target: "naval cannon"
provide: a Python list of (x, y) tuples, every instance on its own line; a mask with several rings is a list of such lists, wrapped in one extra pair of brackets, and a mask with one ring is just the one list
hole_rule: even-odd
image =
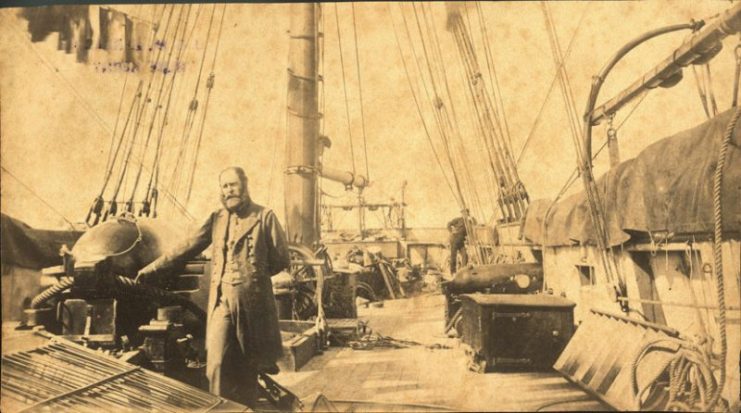
[(137, 349), (140, 362), (168, 375), (181, 378), (187, 371), (186, 365), (202, 367), (198, 360), (203, 360), (203, 350), (198, 351), (205, 332), (205, 311), (191, 299), (198, 298), (200, 279), (205, 271), (205, 261), (189, 262), (146, 285), (134, 280), (137, 272), (156, 258), (177, 241), (181, 235), (177, 228), (155, 219), (121, 216), (102, 223), (90, 229), (80, 237), (71, 250), (62, 247), (63, 265), (44, 269), (46, 280), (51, 278), (54, 283), (34, 298), (26, 312), (29, 325), (43, 325), (46, 330), (87, 346), (122, 354)]

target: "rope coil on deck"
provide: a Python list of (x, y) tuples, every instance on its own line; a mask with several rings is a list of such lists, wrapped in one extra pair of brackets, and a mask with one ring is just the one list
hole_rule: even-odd
[[(638, 354), (631, 366), (631, 384), (637, 410), (645, 409), (649, 410), (660, 409), (686, 411), (710, 411), (716, 402), (711, 401), (710, 395), (718, 394), (720, 388), (713, 374), (713, 369), (717, 364), (710, 350), (710, 342), (696, 344), (680, 339), (665, 337), (647, 343)], [(647, 391), (653, 387), (656, 381), (651, 381), (639, 390), (637, 376), (638, 367), (645, 356), (655, 351), (675, 352), (676, 356), (666, 362), (661, 371), (668, 371), (669, 380), (668, 387), (668, 401), (664, 407), (657, 405), (662, 401), (656, 402), (650, 406), (643, 406), (641, 401)]]

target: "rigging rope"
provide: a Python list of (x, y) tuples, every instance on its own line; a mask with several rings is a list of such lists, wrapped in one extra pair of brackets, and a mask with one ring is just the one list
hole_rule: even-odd
[[(117, 198), (128, 171), (128, 168), (136, 139), (137, 132), (141, 123), (142, 118), (146, 112), (150, 98), (151, 89), (157, 70), (152, 70), (149, 79), (143, 101), (139, 99), (135, 124), (133, 129), (130, 133), (128, 148), (126, 151), (125, 159), (121, 162), (119, 178), (112, 194), (110, 207), (104, 214), (104, 221), (110, 215), (115, 215), (117, 212)], [(181, 22), (184, 6), (181, 6), (175, 30), (173, 34), (173, 45), (176, 38)], [(170, 11), (163, 36), (166, 40), (175, 7), (173, 6)], [(154, 65), (158, 64), (163, 48), (159, 46)], [(124, 138), (122, 133), (122, 140)]]
[(38, 199), (46, 206), (60, 217), (69, 225), (72, 230), (76, 229), (73, 223), (64, 215), (56, 209), (49, 203), (45, 200), (38, 194), (29, 186), (27, 185), (14, 174), (5, 167), (0, 164), (0, 168), (10, 176), (15, 179), (18, 183)]
[[(109, 215), (115, 215), (118, 211), (118, 195), (120, 191), (128, 169), (126, 167), (130, 160), (134, 144), (134, 133), (130, 129), (127, 136), (122, 134), (122, 142), (126, 142), (125, 157), (120, 163), (119, 166), (118, 178), (112, 194), (109, 208), (105, 212), (103, 218), (104, 222)], [(140, 117), (143, 110), (143, 106), (147, 103), (142, 103), (142, 95), (139, 93), (136, 100), (136, 113), (135, 118)]]
[[(175, 165), (170, 176), (168, 187), (175, 194), (180, 193), (182, 185), (182, 181), (185, 177), (187, 168), (185, 160), (188, 154), (188, 145), (191, 140), (191, 134), (196, 120), (195, 116), (198, 108), (197, 92), (202, 72), (202, 68), (205, 62), (205, 55), (207, 48), (207, 44), (204, 48), (204, 58), (201, 59), (201, 68), (199, 69), (197, 82), (193, 97), (188, 103), (186, 118), (183, 125), (183, 130), (180, 136), (180, 142), (178, 146), (178, 151), (175, 160)], [(209, 36), (212, 28), (213, 18), (213, 14), (208, 29)], [(188, 44), (194, 35), (191, 32), (191, 36), (188, 40)]]
[[(115, 122), (113, 131), (111, 135), (111, 140), (105, 169), (108, 170), (110, 164), (112, 159), (114, 145), (119, 122), (121, 113), (123, 108), (123, 103), (128, 79), (129, 71), (127, 70), (124, 78), (124, 82), (122, 88)], [(104, 180), (104, 186), (105, 184), (105, 178)]]
[(100, 115), (81, 94), (74, 85), (74, 84), (62, 75), (60, 69), (46, 59), (37, 49), (37, 48), (31, 40), (30, 35), (25, 27), (22, 27), (13, 21), (12, 25), (14, 25), (18, 32), (18, 36), (25, 40), (20, 42), (27, 46), (39, 59), (60, 81), (68, 87), (77, 99), (77, 101), (95, 120), (105, 133), (111, 133), (112, 131), (109, 125), (104, 121)]
[(429, 127), (423, 113), (419, 99), (415, 90), (407, 63), (403, 53), (397, 27), (393, 17), (393, 13), (391, 7), (391, 3), (387, 3), (389, 15), (394, 31), (395, 38), (400, 57), (402, 61), (406, 76), (412, 95), (414, 101), (427, 138), (435, 158), (445, 181), (450, 191), (457, 203), (458, 201), (456, 194), (444, 167), (441, 159), (434, 145)]
[(209, 77), (207, 81), (207, 92), (203, 108), (203, 112), (197, 139), (195, 155), (194, 156), (193, 165), (188, 183), (188, 191), (185, 200), (186, 204), (189, 200), (191, 195), (195, 172), (195, 168), (196, 168), (204, 130), (207, 112), (209, 105), (211, 93), (215, 82), (215, 65), (221, 38), (226, 8), (226, 3), (223, 7), (215, 48)]
[[(431, 44), (430, 49), (431, 63), (436, 63), (439, 78), (443, 81), (444, 88), (439, 88), (444, 91), (444, 97), (448, 103), (452, 117), (452, 122), (446, 111), (442, 114), (451, 129), (451, 136), (455, 139), (452, 144), (446, 135), (446, 147), (451, 149), (452, 158), (456, 162), (451, 164), (453, 171), (462, 170), (460, 179), (463, 190), (461, 196), (468, 199), (467, 203), (475, 210), (475, 215), (482, 216), (481, 202), (475, 189), (475, 185), (470, 171), (468, 158), (464, 146), (453, 99), (449, 84), (439, 40), (434, 25), (425, 8), (424, 3), (420, 3), (421, 12), (427, 35)], [(420, 24), (415, 2), (412, 4), (418, 25)], [(424, 35), (420, 32), (420, 39)], [(429, 15), (433, 14), (430, 9)]]
[[(128, 79), (130, 70), (126, 70), (124, 77), (124, 82), (122, 88), (115, 122), (113, 131), (111, 135), (111, 140), (109, 148), (107, 160), (105, 169), (107, 170), (111, 162), (113, 152), (113, 148), (115, 143), (117, 130), (120, 118), (123, 107), (123, 103)], [(137, 9), (137, 14), (141, 9), (142, 5), (140, 4)], [(154, 16), (157, 8), (156, 4), (153, 10), (153, 14)], [(163, 8), (163, 14), (164, 12), (164, 6)], [(151, 44), (151, 40), (149, 43)]]
[(737, 108), (727, 127), (720, 145), (720, 149), (713, 179), (713, 202), (714, 222), (713, 251), (716, 280), (717, 303), (719, 308), (718, 324), (721, 350), (720, 359), (720, 369), (718, 389), (709, 403), (709, 407), (713, 408), (720, 398), (726, 381), (726, 360), (728, 348), (727, 342), (725, 292), (723, 270), (723, 256), (722, 252), (723, 232), (722, 187), (724, 170), (726, 165), (728, 148), (731, 142), (738, 121), (741, 116), (741, 109)]
[[(106, 172), (104, 175), (104, 180), (100, 195), (102, 196), (113, 170), (120, 149), (121, 143), (131, 116), (131, 108), (124, 125), (124, 131), (122, 131), (122, 136), (114, 153), (112, 145), (108, 157), (108, 161), (106, 165)], [(155, 27), (148, 43), (151, 45), (155, 40), (160, 28), (160, 24), (164, 16), (167, 4), (165, 5), (159, 18), (155, 24)], [(140, 80), (135, 96), (140, 95), (143, 81)], [(124, 87), (122, 91), (122, 98), (125, 91), (125, 87), (126, 83), (124, 83)], [(115, 131), (112, 140), (112, 144), (116, 135)], [(117, 118), (116, 127), (114, 131), (117, 129), (118, 121), (118, 116)], [(134, 101), (132, 101), (131, 107), (133, 110)], [(167, 23), (169, 26), (169, 17)], [(173, 10), (171, 8), (171, 15)], [(120, 111), (120, 104), (119, 106), (119, 113)]]
[[(438, 155), (438, 150), (436, 150), (430, 134), (428, 132), (428, 139), (444, 176), (445, 176), (452, 195), (459, 206), (463, 203), (457, 190), (454, 180), (454, 177), (450, 177), (444, 172), (447, 170), (443, 164), (441, 156)], [(419, 62), (419, 58), (414, 47), (410, 47), (415, 65), (416, 69), (420, 76), (420, 83), (421, 83), (426, 96), (429, 102), (435, 102), (431, 95), (426, 82), (424, 82), (422, 69)], [(403, 11), (402, 4), (398, 3), (401, 15), (404, 22), (405, 31), (411, 46), (412, 40), (413, 42), (406, 17)], [(442, 130), (438, 112), (434, 109), (434, 103), (431, 103), (433, 107), (432, 113), (434, 122), (438, 129), (438, 133), (442, 133)], [(421, 106), (417, 100), (418, 110), (424, 123), (424, 117), (421, 111)], [(407, 70), (407, 75), (410, 83), (410, 87), (413, 89), (410, 76)], [(400, 48), (400, 52), (403, 59), (403, 53)]]
[[(461, 209), (467, 209), (467, 205), (462, 193), (460, 179), (455, 169), (448, 137), (447, 138), (449, 124), (449, 120), (446, 116), (445, 106), (440, 96), (432, 70), (426, 44), (422, 32), (418, 16), (415, 7), (414, 12), (422, 46), (423, 54), (435, 98), (428, 96), (434, 107), (434, 112), (442, 140), (444, 144), (445, 154), (452, 169), (452, 174), (455, 184), (456, 192), (460, 201)], [(411, 41), (411, 35), (409, 30), (407, 21), (402, 8), (402, 15), (408, 35)]]
[[(183, 125), (183, 130), (179, 136), (180, 140), (178, 146), (175, 166), (173, 168), (167, 188), (174, 194), (178, 194), (180, 181), (183, 175), (181, 168), (181, 162), (187, 152), (187, 145), (189, 141), (193, 126), (195, 113), (198, 107), (198, 102), (195, 97), (187, 102), (186, 115)], [(185, 29), (181, 40), (181, 45), (176, 62), (180, 62), (182, 54), (189, 46), (190, 42), (193, 38), (200, 14), (201, 7), (199, 6), (194, 25), (186, 42), (185, 37)], [(154, 169), (155, 177), (154, 181), (159, 185), (159, 175), (161, 159), (161, 146), (158, 150), (159, 159), (157, 159), (157, 167)], [(172, 82), (172, 88), (175, 84), (175, 80), (173, 75)], [(185, 84), (179, 89), (179, 93), (185, 88)], [(204, 53), (207, 48), (208, 44), (204, 44)], [(199, 70), (199, 81), (201, 72)], [(179, 95), (176, 100), (179, 100), (180, 94)], [(200, 63), (203, 64), (203, 59)]]
[[(590, 169), (581, 171), (586, 186), (585, 193), (589, 203), (590, 214), (597, 240), (599, 257), (607, 279), (613, 286), (618, 297), (624, 289), (624, 284), (619, 275), (617, 260), (608, 243), (608, 238), (606, 230), (606, 223), (599, 194)], [(582, 135), (574, 102), (573, 92), (566, 69), (559, 63), (564, 61), (554, 23), (547, 4), (541, 0), (541, 5), (544, 15), (555, 65), (559, 68), (559, 82), (567, 113), (568, 123), (572, 133), (572, 138), (575, 147), (578, 165), (582, 167), (584, 155), (581, 148)]]
[(739, 36), (739, 42), (734, 50), (735, 60), (735, 72), (733, 89), (732, 102), (731, 106), (735, 108), (738, 106), (739, 88), (739, 84), (741, 80), (741, 33)]
[[(448, 100), (452, 115), (453, 135), (457, 144), (454, 149), (458, 150), (453, 154), (457, 164), (451, 165), (454, 169), (462, 170), (461, 181), (464, 187), (465, 194), (469, 199), (469, 203), (474, 211), (473, 216), (486, 217), (470, 168), (470, 164), (459, 127), (458, 120), (445, 66), (439, 39), (435, 30), (431, 7), (427, 4), (429, 12), (425, 10), (424, 3), (420, 3), (424, 24), (427, 30), (430, 41), (435, 47), (431, 47), (433, 59), (437, 59), (439, 70), (439, 76), (443, 79), (445, 93)], [(483, 263), (483, 256), (482, 245), (476, 234), (473, 222), (467, 218), (470, 212), (463, 210), (464, 222), (467, 232), (470, 236), (466, 240), (474, 249), (477, 262)]]
[[(560, 199), (577, 180), (579, 172), (579, 167), (575, 167), (572, 173), (555, 198), (550, 204), (545, 215), (544, 222), (544, 226), (551, 210)], [(616, 132), (620, 130), (634, 112), (643, 101), (648, 94), (648, 91), (644, 91), (636, 103), (626, 116), (615, 129)], [(607, 140), (597, 149), (592, 157), (593, 162), (598, 156), (607, 146)]]
[[(429, 38), (431, 52), (427, 54), (427, 47), (419, 19), (419, 13), (415, 5), (413, 5), (421, 42), (425, 53), (425, 58), (436, 95), (436, 102), (435, 107), (438, 111), (443, 127), (442, 136), (446, 149), (453, 155), (449, 157), (450, 165), (457, 179), (460, 170), (459, 186), (460, 196), (464, 202), (463, 209), (464, 223), (470, 236), (467, 240), (470, 247), (474, 248), (476, 261), (481, 263), (485, 260), (481, 242), (476, 235), (473, 221), (469, 219), (469, 211), (466, 205), (470, 204), (479, 216), (484, 215), (483, 209), (477, 187), (470, 170), (470, 164), (460, 130), (455, 109), (453, 97), (451, 92), (445, 67), (445, 62), (436, 32), (433, 28), (434, 24), (429, 16), (432, 12), (427, 13), (424, 6), (421, 6), (423, 19)], [(507, 154), (506, 145), (498, 145), (500, 149), (501, 160), (506, 160)], [(433, 64), (437, 64), (439, 81), (436, 79), (431, 69)], [(447, 99), (450, 113), (444, 109), (443, 99)], [(437, 88), (434, 82), (440, 82), (444, 83), (444, 88)], [(441, 90), (445, 92), (441, 97), (436, 90)]]
[[(190, 190), (187, 186), (185, 179), (189, 179), (190, 174), (194, 172), (195, 165), (192, 160), (189, 164), (186, 160), (190, 154), (195, 159), (198, 142), (191, 144), (191, 140), (192, 133), (197, 121), (196, 114), (199, 108), (198, 91), (205, 61), (206, 52), (208, 49), (208, 44), (206, 41), (203, 53), (193, 96), (189, 102), (186, 114), (186, 119), (184, 123), (178, 152), (177, 163), (173, 172), (174, 178), (171, 178), (170, 186), (174, 193), (182, 193), (182, 188), (185, 183), (186, 187), (186, 192)], [(213, 26), (214, 7), (212, 10), (212, 17), (208, 27), (208, 37)], [(215, 80), (215, 75), (211, 73), (207, 82), (207, 86), (212, 85)], [(191, 196), (187, 195), (186, 204)], [(187, 43), (189, 43), (193, 36), (191, 36)]]
[(358, 81), (359, 102), (363, 142), (366, 171), (366, 178), (370, 181), (367, 145), (367, 138), (364, 114), (363, 103), (361, 68), (359, 57), (359, 52), (356, 21), (355, 2), (351, 2), (354, 43), (355, 49), (356, 65)]
[(562, 59), (554, 74), (545, 97), (542, 102), (535, 119), (534, 123), (532, 125), (518, 156), (515, 163), (519, 164), (531, 140), (534, 136), (534, 133), (539, 125), (545, 107), (551, 96), (560, 75), (560, 70), (570, 55), (571, 51), (580, 28), (582, 27), (582, 22), (586, 15), (587, 9), (593, 3), (587, 3), (577, 23), (576, 28), (572, 34)]
[(579, 119), (575, 105), (575, 101), (571, 87), (567, 71), (565, 70), (563, 52), (562, 54), (554, 23), (548, 6), (545, 2), (541, 1), (542, 10), (544, 15), (554, 62), (557, 69), (559, 83), (567, 115), (567, 119), (573, 141), (577, 149), (577, 156), (580, 161), (583, 156), (579, 143), (581, 139), (581, 133), (579, 127)]
[[(86, 222), (89, 226), (93, 226), (97, 224), (103, 211), (104, 203), (103, 195), (112, 175), (116, 159), (124, 141), (123, 137), (126, 133), (131, 117), (135, 107), (138, 107), (137, 102), (141, 97), (142, 85), (142, 81), (140, 81), (137, 88), (131, 103), (130, 109), (123, 127), (122, 136), (119, 140), (112, 158), (112, 161), (104, 174), (104, 178), (103, 185), (99, 194), (94, 200), (86, 218)], [(92, 223), (90, 222), (94, 213), (95, 217)]]
[(483, 41), (485, 56), (487, 63), (488, 72), (493, 93), (496, 102), (498, 106), (496, 109), (500, 115), (504, 125), (504, 132), (510, 147), (512, 147), (511, 136), (507, 118), (504, 107), (502, 95), (495, 64), (491, 50), (486, 22), (483, 12), (483, 7), (480, 1), (476, 1), (475, 3), (479, 20), (479, 24)]
[(455, 133), (456, 143), (458, 168), (463, 169), (463, 182), (468, 187), (466, 193), (471, 197), (471, 203), (478, 211), (477, 215), (483, 217), (484, 215), (480, 198), (478, 193), (475, 189), (476, 186), (471, 173), (468, 155), (462, 138), (463, 134), (461, 132), (451, 90), (449, 85), (448, 76), (445, 67), (445, 60), (441, 48), (437, 32), (434, 28), (434, 21), (432, 18), (431, 4), (426, 3), (428, 11), (425, 10), (425, 3), (419, 3), (422, 10), (423, 20), (427, 29), (428, 35), (435, 47), (433, 50), (433, 57), (437, 60), (440, 71), (440, 76), (443, 80), (447, 97), (453, 118), (453, 124)]
[[(144, 165), (144, 161), (154, 128), (157, 116), (161, 107), (161, 101), (167, 78), (167, 69), (170, 65), (172, 56), (175, 49), (174, 42), (168, 57), (167, 66), (163, 70), (163, 74), (158, 92), (154, 109), (151, 117), (150, 124), (144, 144), (141, 150), (141, 155), (142, 161), (139, 166), (127, 205), (130, 207), (126, 211), (133, 213), (133, 200), (137, 191)], [(181, 60), (182, 54), (184, 47), (185, 33), (189, 23), (192, 6), (190, 4), (183, 27), (183, 33), (181, 41), (181, 45), (176, 60), (176, 66)], [(172, 71), (172, 76), (170, 80), (171, 91), (174, 87), (176, 76), (181, 70), (176, 67)], [(195, 22), (197, 23), (198, 18), (201, 9), (199, 4), (196, 15)], [(162, 119), (162, 124), (166, 124), (167, 120), (165, 113)], [(156, 160), (156, 151), (154, 156)]]
[(494, 157), (493, 153), (495, 152), (490, 141), (486, 137), (486, 133), (484, 129), (483, 123), (479, 117), (478, 103), (474, 97), (475, 91), (471, 83), (466, 72), (466, 66), (463, 55), (459, 52), (458, 56), (462, 69), (460, 73), (463, 79), (463, 83), (467, 85), (469, 93), (472, 98), (471, 100), (466, 99), (470, 113), (474, 113), (477, 117), (474, 123), (477, 129), (479, 141), (485, 150), (486, 159), (483, 161), (488, 162), (489, 166), (494, 173), (487, 175), (486, 183), (487, 189), (492, 200), (491, 204), (494, 209), (493, 214), (496, 210), (495, 205), (498, 206), (502, 217), (509, 217), (514, 214), (510, 206), (503, 203), (501, 198), (498, 199), (495, 194), (500, 191), (500, 187), (499, 178), (502, 174), (500, 167)]
[(502, 120), (498, 114), (496, 102), (491, 99), (485, 85), (476, 56), (476, 51), (470, 34), (460, 13), (450, 13), (448, 28), (453, 34), (462, 64), (466, 71), (469, 93), (474, 105), (476, 120), (480, 125), (479, 129), (482, 133), (481, 138), (487, 150), (490, 165), (494, 174), (495, 184), (499, 193), (498, 203), (502, 214), (502, 220), (509, 222), (521, 219), (528, 201), (528, 196), (518, 175), (512, 153)]
[[(110, 161), (105, 174), (104, 185), (99, 196), (94, 201), (87, 218), (88, 226), (97, 224), (104, 202), (103, 197), (107, 185), (116, 170), (117, 177), (109, 207), (103, 215), (103, 221), (110, 215), (115, 215), (118, 211), (118, 193), (127, 193), (129, 165), (137, 159), (138, 169), (131, 193), (125, 205), (125, 210), (133, 212), (133, 200), (144, 168), (151, 173), (139, 214), (148, 216), (152, 206), (156, 214), (156, 207), (158, 195), (156, 174), (158, 174), (161, 155), (161, 146), (175, 87), (175, 77), (180, 69), (179, 64), (183, 52), (193, 37), (196, 25), (191, 29), (190, 37), (186, 39), (192, 8), (189, 4), (186, 18), (183, 26), (183, 17), (185, 6), (181, 6), (174, 29), (170, 36), (176, 6), (171, 6), (169, 15), (164, 5), (155, 24), (150, 40), (156, 49), (156, 56), (150, 56), (151, 70), (147, 83), (146, 92), (142, 93), (143, 80), (138, 86), (118, 143), (113, 151), (109, 152)], [(153, 156), (151, 171), (145, 166), (149, 144), (153, 133), (154, 125), (159, 122), (160, 127), (157, 142), (157, 149)], [(140, 125), (146, 122), (145, 116), (150, 123), (146, 139), (143, 145), (137, 143), (137, 136)], [(194, 219), (185, 207), (165, 188), (165, 194), (173, 200), (173, 205), (189, 219)], [(178, 38), (180, 36), (180, 46), (177, 56), (178, 67), (170, 68)], [(161, 41), (155, 42), (165, 15), (168, 15)], [(165, 45), (173, 45), (164, 63), (160, 59), (164, 52)], [(167, 100), (161, 120), (156, 117), (162, 109), (162, 98), (167, 94)], [(148, 104), (154, 100), (155, 107), (151, 114), (147, 116)], [(166, 81), (168, 72), (174, 72), (168, 85)], [(158, 76), (163, 76), (159, 81), (159, 87), (153, 87)], [(134, 148), (140, 145), (139, 156), (134, 154)], [(196, 21), (201, 10), (201, 6), (197, 6)], [(94, 223), (89, 222), (92, 214), (96, 214)], [(157, 89), (156, 99), (152, 99), (154, 89)], [(118, 161), (122, 148), (124, 159)], [(132, 121), (132, 114), (135, 125), (131, 127)], [(155, 7), (154, 16), (158, 14)]]
[(711, 116), (708, 104), (708, 99), (705, 90), (705, 86), (702, 79), (700, 75), (697, 71), (696, 65), (692, 65), (692, 69), (698, 90), (698, 94), (702, 104), (704, 111), (708, 120)]
[[(507, 132), (503, 126), (503, 119), (501, 119), (496, 92), (494, 92), (495, 82), (491, 81), (492, 94), (494, 94), (493, 105), (488, 93), (484, 96), (489, 102), (489, 107), (484, 106), (494, 121), (494, 126), (499, 135), (507, 145), (511, 148), (511, 139)], [(476, 57), (478, 54), (474, 41), (474, 36), (465, 29), (467, 39), (471, 42), (466, 45), (470, 50), (479, 77), (483, 80), (483, 75), (481, 72), (481, 68)], [(467, 6), (463, 8), (468, 26), (473, 31), (473, 26)], [(483, 35), (481, 41), (484, 46), (484, 53), (486, 56), (486, 47), (489, 41)], [(487, 66), (490, 79), (492, 78), (491, 66)], [(481, 19), (479, 25), (480, 33), (482, 30)], [(511, 158), (511, 154), (506, 155)], [(488, 59), (487, 55), (484, 60)], [(509, 160), (504, 161), (509, 163)]]
[[(206, 53), (208, 49), (208, 44), (211, 34), (217, 5), (213, 5), (206, 36), (202, 55), (199, 67), (192, 97), (189, 104), (184, 127), (183, 140), (180, 150), (182, 156), (185, 152), (185, 144), (189, 139), (191, 133), (195, 122), (195, 118), (198, 108), (198, 92), (206, 59)], [(187, 204), (189, 201), (191, 192), (190, 183), (186, 188), (187, 194), (184, 202)], [(209, 85), (213, 86), (213, 70), (207, 82), (207, 87), (210, 91)], [(199, 142), (197, 141), (194, 154), (194, 159), (197, 159), (197, 155), (200, 148)], [(188, 175), (193, 176), (196, 164), (194, 162)], [(188, 182), (192, 182), (192, 178), (188, 177)], [(178, 162), (182, 159), (178, 156)]]
[(714, 92), (710, 67), (710, 63), (709, 62), (704, 65), (707, 81), (707, 92), (710, 99), (713, 117), (718, 116), (718, 108)]
[[(175, 164), (172, 170), (166, 188), (169, 193), (172, 205), (185, 211), (185, 206), (180, 203), (175, 195), (181, 192), (184, 183), (186, 187), (186, 204), (189, 200), (192, 190), (192, 183), (203, 133), (211, 89), (213, 88), (215, 77), (213, 70), (218, 49), (225, 14), (223, 10), (220, 25), (220, 29), (212, 62), (212, 70), (206, 82), (207, 94), (195, 142), (191, 138), (193, 129), (197, 123), (196, 112), (199, 106), (197, 98), (199, 85), (201, 81), (209, 44), (208, 43), (213, 26), (216, 10), (214, 5), (208, 28), (207, 37), (200, 66), (195, 84), (193, 98), (189, 101), (182, 132), (179, 141), (177, 154), (175, 158)], [(158, 162), (154, 175), (154, 187), (157, 188), (159, 184), (159, 175), (162, 151), (160, 151)], [(181, 51), (188, 48), (191, 40), (195, 37), (194, 33), (197, 25), (195, 23), (190, 34)], [(189, 164), (184, 160), (191, 154), (191, 160)]]
[(344, 98), (345, 100), (345, 109), (348, 128), (349, 143), (353, 175), (356, 174), (354, 147), (352, 135), (352, 128), (349, 107), (349, 101), (347, 91), (347, 86), (345, 68), (342, 46), (342, 42), (337, 3), (334, 3), (334, 7), (337, 36), (338, 40), (339, 52), (342, 74)]

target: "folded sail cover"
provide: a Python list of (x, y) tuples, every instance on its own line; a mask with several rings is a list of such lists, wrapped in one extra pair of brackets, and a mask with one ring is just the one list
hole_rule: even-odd
[[(709, 234), (713, 233), (713, 178), (723, 137), (734, 111), (730, 110), (692, 129), (681, 132), (650, 145), (635, 158), (628, 160), (613, 168), (596, 181), (604, 209), (610, 246), (620, 245), (639, 233), (672, 233), (676, 235)], [(523, 227), (523, 235), (532, 242), (547, 246), (565, 246), (580, 243), (596, 245), (596, 240), (585, 193), (579, 192), (554, 205), (548, 213), (551, 200), (537, 200), (530, 204)], [(741, 120), (736, 126), (728, 148), (722, 184), (723, 228), (724, 236), (741, 234)]]

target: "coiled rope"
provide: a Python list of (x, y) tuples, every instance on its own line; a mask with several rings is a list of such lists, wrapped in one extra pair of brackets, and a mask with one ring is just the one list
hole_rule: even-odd
[[(641, 389), (638, 388), (637, 377), (638, 366), (645, 356), (653, 351), (675, 351), (677, 355), (667, 362), (665, 368), (669, 375), (669, 393), (665, 409), (683, 411), (711, 411), (719, 404), (726, 379), (727, 341), (725, 291), (722, 266), (722, 190), (723, 174), (727, 158), (728, 147), (741, 114), (741, 109), (736, 109), (726, 129), (720, 144), (716, 167), (713, 178), (713, 198), (714, 240), (713, 247), (717, 300), (719, 314), (718, 321), (721, 352), (716, 358), (711, 352), (712, 342), (708, 340), (699, 344), (693, 344), (685, 340), (670, 338), (663, 338), (647, 343), (632, 363), (631, 378), (632, 389), (636, 400), (636, 409), (642, 409), (641, 400), (645, 392), (652, 387), (653, 382)], [(719, 372), (717, 381), (713, 373), (715, 367)], [(650, 406), (651, 410), (658, 406)]]
[[(631, 367), (631, 384), (636, 403), (635, 409), (682, 411), (710, 411), (717, 401), (712, 399), (711, 395), (719, 394), (721, 388), (715, 378), (712, 368), (715, 364), (710, 349), (710, 342), (695, 344), (685, 340), (675, 338), (665, 337), (653, 341), (645, 345), (634, 361)], [(648, 406), (642, 406), (641, 401), (646, 391), (653, 387), (654, 380), (639, 390), (637, 379), (637, 371), (639, 365), (645, 356), (654, 351), (676, 352), (676, 356), (667, 361), (662, 371), (668, 371), (669, 378), (668, 399), (664, 407), (656, 405)]]

